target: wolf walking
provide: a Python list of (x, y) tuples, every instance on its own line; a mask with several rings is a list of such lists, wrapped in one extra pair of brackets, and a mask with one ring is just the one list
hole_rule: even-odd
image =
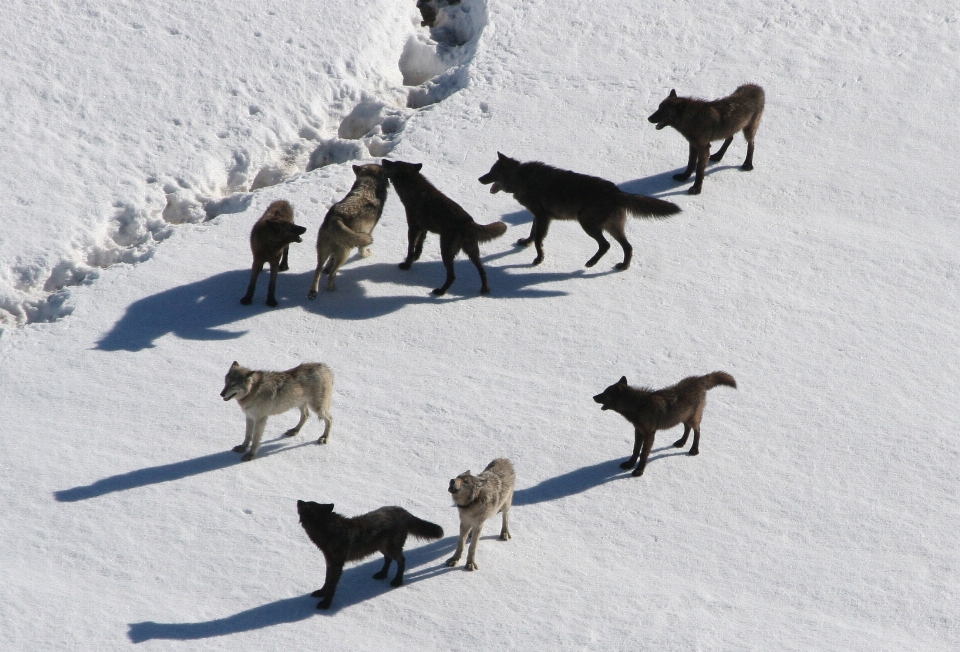
[(396, 561), (397, 570), (390, 586), (397, 587), (402, 586), (405, 567), (404, 544), (409, 534), (424, 541), (443, 538), (443, 531), (440, 526), (417, 518), (403, 508), (395, 506), (382, 507), (366, 514), (351, 518), (347, 518), (333, 512), (334, 505), (298, 500), (297, 505), (301, 525), (313, 543), (321, 550), (326, 562), (326, 575), (324, 585), (311, 595), (323, 598), (317, 605), (317, 609), (329, 609), (346, 562), (362, 559), (377, 552), (384, 554), (384, 565), (372, 578), (377, 579), (386, 579), (392, 561)]
[[(687, 168), (681, 173), (674, 175), (676, 181), (686, 181), (696, 171), (695, 181), (688, 194), (700, 194), (708, 158), (714, 162), (720, 162), (737, 131), (742, 131), (748, 145), (746, 157), (741, 167), (743, 171), (751, 171), (753, 167), (754, 139), (764, 110), (765, 96), (763, 89), (756, 84), (747, 84), (739, 87), (728, 97), (710, 101), (678, 96), (675, 90), (671, 90), (669, 96), (661, 102), (657, 111), (648, 118), (649, 122), (656, 124), (657, 131), (671, 125), (689, 141), (689, 156)], [(709, 153), (711, 141), (725, 139), (719, 150), (712, 157)]]
[(446, 272), (446, 280), (442, 286), (433, 290), (433, 294), (443, 296), (455, 280), (454, 259), (462, 248), (478, 271), (481, 279), (481, 294), (490, 292), (485, 270), (481, 262), (478, 244), (498, 238), (506, 232), (506, 224), (500, 221), (485, 225), (478, 225), (463, 208), (432, 185), (420, 172), (423, 165), (384, 159), (382, 164), (404, 206), (408, 225), (408, 252), (406, 260), (398, 266), (406, 271), (420, 257), (427, 232), (439, 233), (440, 237), (441, 256)]
[(242, 444), (232, 448), (236, 452), (249, 451), (242, 457), (242, 461), (250, 461), (256, 457), (268, 417), (296, 408), (300, 410), (300, 419), (296, 426), (287, 431), (284, 436), (296, 436), (309, 417), (311, 409), (325, 425), (323, 434), (315, 443), (326, 444), (330, 434), (333, 419), (330, 413), (333, 387), (333, 373), (324, 363), (305, 363), (286, 371), (278, 372), (249, 370), (234, 361), (226, 375), (224, 388), (220, 395), (226, 401), (236, 398), (246, 418), (245, 438)]
[(502, 190), (510, 194), (534, 216), (529, 237), (518, 240), (516, 244), (525, 247), (534, 242), (537, 254), (533, 264), (538, 265), (544, 261), (543, 242), (552, 219), (577, 220), (585, 232), (597, 242), (599, 249), (586, 263), (587, 268), (594, 266), (611, 246), (602, 233), (608, 232), (622, 247), (625, 258), (615, 268), (622, 270), (628, 269), (631, 263), (633, 249), (625, 234), (626, 213), (642, 217), (664, 217), (678, 213), (681, 209), (673, 203), (655, 198), (622, 192), (614, 183), (604, 179), (557, 168), (536, 161), (522, 163), (498, 152), (498, 159), (488, 173), (478, 178), (481, 184), (491, 184), (491, 194)]
[(635, 443), (631, 457), (619, 466), (625, 470), (637, 465), (631, 474), (636, 477), (643, 474), (654, 440), (656, 431), (670, 428), (680, 423), (684, 424), (684, 435), (673, 444), (680, 449), (686, 444), (691, 428), (695, 434), (689, 455), (699, 455), (700, 425), (705, 405), (707, 390), (719, 385), (737, 388), (734, 378), (726, 372), (717, 371), (707, 375), (687, 377), (674, 385), (660, 390), (630, 387), (625, 376), (592, 399), (601, 405), (601, 410), (614, 410), (632, 423), (635, 429)]
[(448, 490), (457, 506), (460, 518), (460, 532), (456, 550), (453, 556), (445, 562), (449, 566), (455, 566), (460, 560), (467, 537), (472, 537), (465, 568), (470, 571), (477, 570), (476, 551), (484, 523), (498, 512), (502, 514), (501, 540), (509, 540), (511, 536), (509, 530), (509, 513), (512, 503), (515, 481), (515, 473), (511, 462), (504, 458), (497, 458), (490, 463), (479, 476), (473, 477), (469, 470), (450, 480)]
[(286, 200), (277, 200), (272, 203), (254, 225), (251, 231), (250, 239), (253, 261), (250, 280), (246, 294), (240, 301), (244, 306), (252, 303), (258, 277), (266, 263), (270, 263), (270, 276), (266, 304), (272, 307), (278, 306), (275, 296), (275, 291), (278, 272), (288, 270), (288, 254), (289, 244), (302, 242), (301, 236), (307, 228), (294, 224), (293, 207)]
[(362, 257), (368, 257), (371, 253), (369, 247), (373, 241), (371, 235), (382, 214), (387, 195), (388, 180), (382, 166), (375, 164), (353, 165), (356, 180), (347, 195), (329, 209), (319, 230), (316, 247), (318, 263), (308, 295), (311, 300), (316, 298), (322, 273), (328, 273), (327, 290), (334, 291), (337, 272), (346, 261), (354, 247), (359, 249)]

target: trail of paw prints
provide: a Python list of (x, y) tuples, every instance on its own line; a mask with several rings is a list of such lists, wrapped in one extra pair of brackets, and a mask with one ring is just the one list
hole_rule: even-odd
[[(91, 282), (98, 277), (98, 271), (119, 263), (135, 264), (151, 258), (157, 244), (171, 236), (176, 225), (203, 223), (220, 215), (243, 212), (251, 205), (256, 190), (283, 183), (302, 173), (355, 160), (388, 155), (401, 141), (407, 122), (419, 109), (439, 103), (469, 84), (469, 69), (487, 21), (487, 0), (420, 0), (410, 3), (412, 32), (405, 43), (397, 63), (402, 77), (402, 87), (354, 90), (326, 108), (330, 119), (318, 119), (299, 128), (299, 140), (256, 154), (246, 149), (236, 149), (228, 166), (219, 173), (207, 173), (205, 179), (187, 175), (174, 178), (148, 177), (145, 181), (150, 191), (144, 204), (118, 202), (100, 234), (87, 234), (87, 242), (79, 243), (74, 254), (46, 270), (37, 265), (10, 269), (16, 287), (33, 296), (29, 299), (0, 297), (0, 326), (54, 321), (73, 313), (67, 288)], [(252, 104), (248, 108), (249, 115), (262, 118), (264, 107)], [(324, 128), (328, 124), (337, 124), (336, 133)], [(179, 118), (172, 119), (176, 126), (185, 126)]]

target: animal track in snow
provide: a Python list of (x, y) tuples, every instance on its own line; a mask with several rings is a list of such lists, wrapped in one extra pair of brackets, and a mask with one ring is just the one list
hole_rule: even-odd
[[(303, 172), (365, 158), (387, 156), (400, 142), (408, 119), (419, 109), (442, 101), (468, 84), (470, 64), (487, 21), (487, 0), (464, 0), (452, 4), (447, 0), (429, 0), (436, 8), (436, 18), (430, 28), (420, 27), (420, 14), (411, 2), (411, 33), (404, 44), (397, 63), (402, 79), (402, 87), (380, 83), (365, 91), (361, 79), (354, 80), (355, 86), (324, 108), (329, 119), (310, 120), (299, 128), (297, 141), (269, 146), (266, 151), (255, 153), (241, 147), (234, 151), (231, 164), (220, 170), (208, 170), (203, 174), (172, 178), (156, 174), (145, 179), (149, 187), (156, 188), (160, 202), (148, 200), (142, 205), (119, 201), (104, 226), (107, 237), (88, 238), (97, 244), (78, 245), (74, 255), (55, 264), (48, 272), (35, 266), (9, 270), (24, 290), (42, 285), (45, 298), (0, 302), (0, 323), (25, 324), (50, 321), (72, 314), (67, 288), (96, 280), (98, 271), (119, 263), (135, 264), (150, 259), (157, 244), (171, 236), (177, 224), (206, 222), (218, 216), (245, 211), (252, 202), (255, 190), (280, 184)], [(264, 119), (270, 111), (263, 103), (250, 102), (244, 112), (256, 119)], [(172, 124), (189, 130), (190, 118), (171, 117)], [(215, 133), (217, 139), (228, 140), (234, 133), (229, 128)], [(170, 36), (182, 36), (180, 29), (168, 28)], [(335, 134), (325, 124), (337, 124)], [(241, 93), (235, 89), (230, 94), (237, 98)]]

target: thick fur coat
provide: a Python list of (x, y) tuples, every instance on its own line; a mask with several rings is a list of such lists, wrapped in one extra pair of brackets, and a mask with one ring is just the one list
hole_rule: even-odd
[(460, 561), (467, 537), (472, 537), (465, 568), (470, 571), (478, 569), (476, 562), (476, 551), (484, 523), (498, 513), (502, 513), (501, 540), (509, 540), (511, 536), (509, 530), (509, 513), (512, 503), (515, 481), (515, 473), (511, 462), (504, 458), (497, 458), (490, 463), (479, 476), (472, 476), (469, 470), (450, 480), (448, 489), (457, 507), (460, 519), (460, 532), (456, 550), (453, 556), (446, 562), (448, 566), (454, 566)]
[(288, 259), (289, 244), (302, 242), (301, 236), (307, 228), (294, 224), (293, 207), (286, 200), (277, 200), (272, 203), (254, 225), (251, 231), (250, 241), (253, 258), (251, 275), (246, 294), (240, 301), (244, 306), (252, 303), (258, 277), (266, 263), (270, 263), (270, 277), (266, 302), (268, 306), (276, 307), (275, 291), (278, 272), (289, 270)]

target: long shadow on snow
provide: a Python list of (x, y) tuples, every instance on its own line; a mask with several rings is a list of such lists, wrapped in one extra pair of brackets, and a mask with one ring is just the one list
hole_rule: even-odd
[(513, 506), (520, 506), (531, 505), (555, 500), (578, 494), (616, 479), (625, 473), (618, 465), (623, 459), (619, 458), (578, 469), (543, 481), (532, 487), (515, 491), (513, 501)]
[[(128, 638), (135, 644), (153, 639), (182, 640), (195, 640), (246, 632), (282, 624), (298, 622), (316, 615), (334, 615), (344, 608), (349, 607), (379, 596), (392, 589), (387, 580), (373, 580), (372, 575), (382, 567), (382, 557), (346, 570), (339, 583), (331, 610), (321, 611), (316, 609), (317, 599), (308, 594), (276, 601), (223, 618), (209, 621), (192, 623), (158, 623), (150, 621), (129, 624)], [(443, 564), (412, 571), (452, 552), (456, 542), (456, 537), (448, 537), (424, 546), (405, 550), (407, 569), (404, 582), (405, 586), (457, 569), (447, 567)], [(317, 577), (318, 585), (322, 583), (322, 571), (318, 569)], [(392, 565), (390, 578), (397, 568)]]
[[(693, 182), (693, 177), (685, 181), (680, 182), (673, 179), (673, 175), (681, 172), (686, 168), (681, 168), (676, 170), (660, 173), (618, 184), (619, 188), (625, 192), (661, 198), (682, 195), (689, 195), (688, 191)], [(710, 176), (718, 172), (730, 169), (740, 169), (735, 165), (714, 165), (714, 167), (708, 166), (704, 176)]]
[[(133, 471), (108, 477), (97, 481), (92, 484), (54, 492), (54, 498), (59, 502), (75, 502), (99, 497), (108, 494), (181, 479), (221, 469), (241, 463), (240, 454), (230, 451), (225, 451), (187, 460)], [(263, 443), (258, 454), (258, 459), (283, 451), (308, 445), (315, 445), (315, 439), (289, 446), (282, 445), (289, 438), (281, 437)]]

